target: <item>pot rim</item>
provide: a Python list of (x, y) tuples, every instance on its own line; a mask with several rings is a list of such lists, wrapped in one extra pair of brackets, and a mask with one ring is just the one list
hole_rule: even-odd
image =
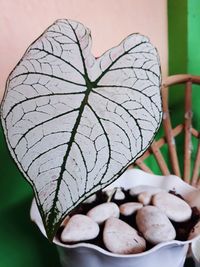
[(161, 243), (156, 245), (150, 249), (146, 251), (135, 254), (125, 254), (127, 255), (122, 254), (118, 254), (110, 252), (96, 245), (88, 243), (80, 243), (72, 245), (68, 245), (60, 242), (57, 238), (54, 239), (53, 243), (62, 247), (71, 249), (82, 248), (82, 247), (96, 250), (96, 251), (100, 252), (105, 255), (113, 257), (122, 258), (129, 258), (145, 256), (164, 247), (173, 245), (174, 246), (183, 246), (191, 243), (195, 240), (199, 238), (197, 237), (193, 238), (195, 239), (183, 241), (175, 240)]

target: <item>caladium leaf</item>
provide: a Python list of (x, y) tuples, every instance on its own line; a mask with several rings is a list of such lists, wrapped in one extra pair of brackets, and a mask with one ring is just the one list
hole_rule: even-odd
[(156, 50), (146, 37), (139, 34), (131, 34), (117, 46), (109, 50), (97, 59), (91, 54), (91, 39), (90, 32), (83, 24), (69, 20), (58, 20), (51, 26), (30, 46), (21, 60), (10, 75), (7, 82), (7, 88), (2, 107), (2, 121), (9, 149), (19, 168), (33, 187), (36, 199), (49, 239), (53, 238), (63, 218), (82, 201), (98, 190), (105, 187), (121, 175), (131, 163), (145, 151), (152, 141), (161, 121), (160, 74), (159, 58)]

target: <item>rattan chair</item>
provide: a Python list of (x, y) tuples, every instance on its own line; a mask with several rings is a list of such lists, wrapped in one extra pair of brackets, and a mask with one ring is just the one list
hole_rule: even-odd
[[(180, 75), (169, 76), (163, 83), (161, 91), (162, 92), (163, 112), (163, 120), (161, 128), (162, 136), (153, 142), (148, 150), (136, 161), (134, 165), (147, 172), (152, 173), (154, 168), (150, 167), (146, 161), (150, 156), (154, 157), (155, 161), (160, 168), (160, 172), (164, 175), (174, 174), (180, 177), (188, 183), (196, 187), (200, 187), (200, 178), (199, 174), (200, 168), (200, 132), (194, 128), (192, 120), (194, 116), (199, 114), (193, 114), (192, 109), (192, 92), (193, 88), (200, 84), (200, 77), (186, 74)], [(184, 87), (184, 91), (182, 100), (185, 103), (179, 104), (174, 110), (170, 110), (169, 105), (169, 94), (173, 93), (173, 90), (182, 90), (178, 87), (173, 85), (179, 85), (181, 83)], [(173, 118), (176, 114), (176, 109), (178, 112), (181, 104), (183, 109), (184, 107), (183, 118), (180, 122), (174, 126), (172, 122)], [(182, 147), (183, 153), (178, 152), (178, 148), (180, 141), (176, 141), (182, 139)], [(165, 145), (165, 152), (162, 151)], [(199, 95), (200, 97), (200, 90)]]

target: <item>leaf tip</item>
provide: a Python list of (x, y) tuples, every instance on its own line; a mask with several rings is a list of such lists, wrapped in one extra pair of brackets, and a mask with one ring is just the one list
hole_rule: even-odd
[(45, 228), (47, 239), (50, 240), (48, 241), (52, 243), (54, 238), (55, 237), (60, 226), (61, 222), (60, 222), (56, 224), (54, 224), (50, 223), (45, 225)]

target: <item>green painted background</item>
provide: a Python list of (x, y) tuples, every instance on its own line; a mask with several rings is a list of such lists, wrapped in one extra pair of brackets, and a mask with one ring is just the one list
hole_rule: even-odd
[[(187, 74), (200, 75), (200, 0), (168, 0), (168, 23), (169, 45), (169, 75), (189, 73)], [(170, 89), (170, 113), (173, 114), (172, 119), (173, 126), (174, 125), (184, 122), (184, 86), (181, 85), (175, 86)], [(193, 127), (200, 130), (200, 86), (193, 86), (192, 97)], [(176, 142), (181, 170), (183, 170), (183, 155), (184, 153), (183, 134), (176, 139)], [(191, 171), (196, 155), (197, 142), (194, 137), (192, 140), (191, 167)]]
[(195, 75), (200, 75), (200, 1), (198, 0), (188, 0), (188, 50), (188, 54), (187, 67), (188, 73), (191, 73)]
[[(200, 1), (198, 0), (188, 0), (188, 58), (187, 63), (188, 63), (187, 67), (188, 73), (191, 73), (195, 75), (200, 75)], [(197, 116), (194, 116), (194, 126), (200, 129), (200, 94), (198, 86), (196, 86), (193, 91), (192, 101), (193, 105), (193, 113)]]
[(200, 39), (200, 0), (168, 0), (168, 21), (169, 43), (169, 74), (190, 73), (194, 75), (200, 75)]
[[(46, 240), (42, 236), (34, 224), (29, 221), (29, 211), (31, 202), (33, 195), (30, 187), (19, 172), (11, 158), (8, 151), (3, 136), (2, 129), (0, 126), (0, 218), (0, 267), (60, 267), (57, 251), (54, 246)], [(200, 75), (200, 0), (168, 0), (168, 6), (169, 28), (169, 74), (186, 73), (190, 73)], [(180, 120), (182, 115), (181, 106), (181, 102), (183, 99), (183, 92), (182, 88), (177, 87), (176, 93), (170, 94), (171, 111), (176, 114), (174, 121)], [(194, 95), (193, 100), (197, 116), (194, 121), (195, 125), (199, 124), (199, 117), (200, 95), (197, 89)]]

